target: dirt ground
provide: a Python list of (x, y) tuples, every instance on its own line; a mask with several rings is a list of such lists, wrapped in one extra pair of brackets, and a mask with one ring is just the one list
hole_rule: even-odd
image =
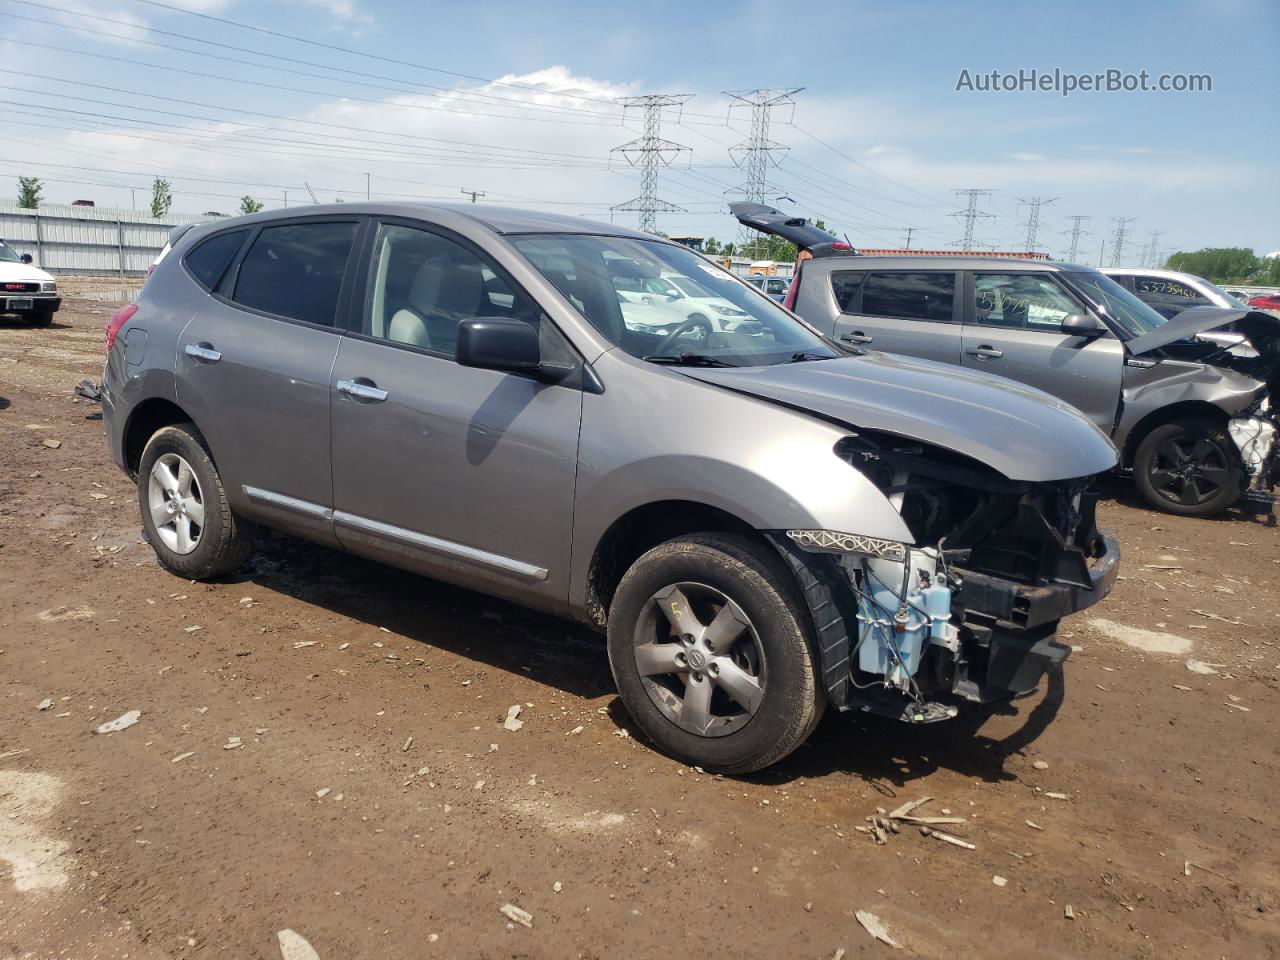
[[(1190, 521), (1147, 512), (1117, 483), (1101, 517), (1124, 545), (1122, 579), (1104, 604), (1063, 624), (1074, 655), (1045, 691), (1000, 715), (917, 728), (871, 718), (828, 715), (809, 744), (776, 768), (743, 780), (706, 775), (652, 752), (630, 728), (614, 692), (600, 638), (572, 625), (289, 538), (268, 539), (236, 580), (204, 586), (161, 572), (141, 539), (133, 487), (109, 462), (95, 406), (71, 399), (76, 380), (100, 375), (107, 305), (69, 302), (49, 330), (0, 319), (0, 958), (279, 958), (278, 930), (297, 930), (324, 959), (695, 956), (795, 958), (864, 957), (1280, 957), (1280, 852), (1275, 804), (1280, 778), (1280, 537), (1268, 510)], [(974, 847), (957, 847), (908, 826), (876, 846), (865, 818), (926, 796), (918, 814), (965, 818), (947, 829)], [(903, 950), (876, 941), (858, 924), (855, 910), (877, 914)], [(137, 709), (142, 719), (125, 731), (95, 736), (95, 726)], [(523, 704), (523, 729), (507, 733), (501, 722), (512, 704)], [(531, 929), (507, 921), (505, 903), (530, 912)]]

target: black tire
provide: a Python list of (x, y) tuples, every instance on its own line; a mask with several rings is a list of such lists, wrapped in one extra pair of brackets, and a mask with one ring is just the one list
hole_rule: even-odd
[(700, 314), (691, 314), (688, 319), (692, 329), (699, 331), (699, 338), (704, 342), (709, 338), (713, 331), (712, 325), (708, 318)]
[(33, 326), (47, 326), (52, 323), (54, 315), (54, 311), (37, 311), (28, 315), (29, 321)]
[[(819, 674), (808, 617), (791, 573), (768, 545), (735, 534), (705, 533), (685, 536), (661, 544), (641, 556), (623, 576), (611, 604), (608, 621), (608, 651), (612, 672), (622, 699), (634, 722), (659, 749), (689, 764), (724, 773), (741, 774), (764, 768), (788, 755), (809, 737), (824, 710), (827, 698), (818, 681)], [(703, 584), (729, 597), (748, 617), (762, 653), (760, 703), (741, 726), (721, 735), (701, 735), (682, 728), (656, 704), (636, 662), (637, 638), (645, 628), (655, 593), (672, 584)]]
[(1188, 420), (1163, 425), (1150, 432), (1139, 444), (1133, 461), (1134, 479), (1139, 491), (1148, 504), (1158, 510), (1182, 516), (1206, 517), (1218, 514), (1239, 500), (1244, 491), (1244, 473), (1238, 450), (1223, 426), (1208, 420)]
[[(143, 527), (161, 567), (177, 575), (192, 580), (216, 579), (233, 572), (246, 560), (253, 548), (257, 533), (257, 526), (235, 514), (229, 506), (221, 479), (202, 436), (192, 423), (184, 423), (160, 428), (148, 441), (141, 457), (137, 480), (138, 498)], [(153, 468), (165, 455), (176, 455), (189, 465), (196, 481), (203, 505), (203, 519), (194, 548), (187, 554), (170, 548), (156, 526), (149, 503), (149, 486)]]

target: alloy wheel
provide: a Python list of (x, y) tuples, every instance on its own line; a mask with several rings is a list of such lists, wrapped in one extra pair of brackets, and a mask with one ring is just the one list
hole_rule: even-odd
[(1153, 488), (1162, 496), (1176, 503), (1191, 506), (1202, 504), (1216, 496), (1229, 479), (1231, 473), (1224, 451), (1207, 437), (1183, 435), (1166, 439), (1156, 448), (1149, 476)]
[(634, 636), (634, 660), (646, 691), (657, 708), (675, 725), (698, 736), (717, 737), (735, 732), (753, 719), (763, 700), (766, 678), (763, 648), (755, 627), (740, 606), (719, 589), (702, 584), (683, 582), (665, 586), (650, 597), (639, 617)]
[(204, 497), (198, 481), (189, 463), (176, 453), (166, 453), (158, 458), (152, 468), (148, 480), (148, 505), (152, 522), (157, 534), (168, 549), (179, 555), (190, 554), (198, 546), (205, 522)]

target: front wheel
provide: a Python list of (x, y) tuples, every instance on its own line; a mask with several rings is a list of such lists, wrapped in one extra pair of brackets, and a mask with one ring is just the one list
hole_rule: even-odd
[(1205, 419), (1166, 424), (1156, 428), (1141, 441), (1134, 458), (1134, 476), (1139, 491), (1147, 502), (1156, 509), (1183, 516), (1208, 517), (1225, 510), (1239, 499), (1243, 491), (1243, 468), (1238, 451), (1225, 428)]
[(764, 768), (789, 754), (808, 737), (821, 715), (826, 697), (820, 688), (806, 614), (787, 570), (768, 546), (741, 536), (712, 533), (680, 537), (649, 550), (626, 572), (615, 594), (608, 619), (608, 654), (616, 684), (632, 719), (660, 749), (687, 763), (726, 773), (744, 773)]
[(52, 323), (54, 316), (54, 311), (48, 310), (40, 310), (32, 313), (28, 315), (30, 323), (35, 326), (47, 326)]
[(149, 439), (142, 456), (137, 479), (138, 496), (143, 525), (160, 565), (174, 574), (193, 580), (213, 579), (228, 574), (241, 565), (252, 550), (256, 527), (235, 514), (228, 504), (220, 477), (201, 435), (193, 424), (186, 423), (162, 428)]

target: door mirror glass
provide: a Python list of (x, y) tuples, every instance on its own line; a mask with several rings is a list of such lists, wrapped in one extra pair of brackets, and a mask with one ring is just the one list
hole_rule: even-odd
[(1103, 328), (1097, 319), (1091, 315), (1075, 313), (1067, 316), (1061, 321), (1061, 329), (1064, 334), (1079, 336), (1100, 336), (1103, 332)]
[(538, 330), (532, 325), (521, 320), (502, 318), (473, 318), (461, 321), (457, 329), (456, 360), (460, 365), (488, 369), (514, 371), (535, 371), (542, 365)]
[(30, 264), (33, 262), (33, 258), (31, 254), (21, 254), (21, 262), (24, 264)]

